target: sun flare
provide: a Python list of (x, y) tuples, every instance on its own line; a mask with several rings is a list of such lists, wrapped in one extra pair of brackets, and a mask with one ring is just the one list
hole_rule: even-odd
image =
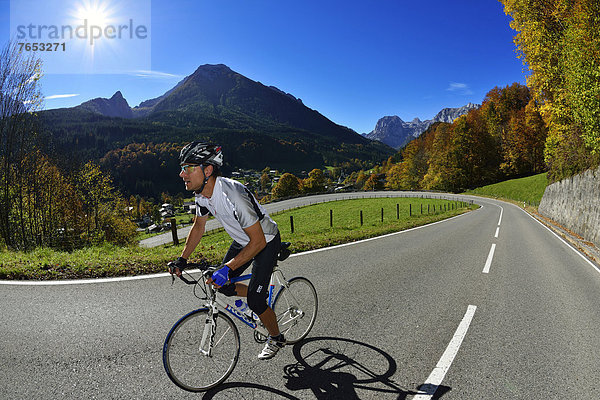
[(79, 21), (87, 20), (88, 25), (94, 25), (103, 27), (110, 23), (111, 15), (112, 14), (108, 2), (104, 2), (97, 0), (82, 0), (77, 6), (72, 16)]

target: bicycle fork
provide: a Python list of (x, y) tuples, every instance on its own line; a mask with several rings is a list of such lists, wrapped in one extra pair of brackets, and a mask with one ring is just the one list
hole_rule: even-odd
[(200, 353), (209, 357), (211, 357), (216, 333), (216, 327), (217, 321), (218, 311), (215, 305), (209, 305), (207, 317), (205, 321), (202, 337), (199, 349)]

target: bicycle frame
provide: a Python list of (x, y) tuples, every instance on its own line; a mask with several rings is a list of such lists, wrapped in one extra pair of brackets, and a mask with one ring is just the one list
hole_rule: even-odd
[[(207, 285), (209, 296), (209, 301), (205, 306), (214, 311), (212, 313), (225, 311), (234, 316), (262, 336), (266, 337), (270, 334), (260, 321), (258, 315), (250, 310), (247, 314), (235, 305), (235, 300), (245, 298), (237, 296), (226, 296), (216, 291), (212, 285)], [(267, 304), (272, 307), (274, 301), (282, 289), (286, 286), (287, 282), (283, 274), (276, 265), (271, 276), (268, 294)], [(251, 278), (252, 274), (248, 274), (233, 278), (229, 282), (234, 283), (247, 281)], [(205, 337), (208, 333), (209, 329), (205, 329), (203, 335), (202, 348), (205, 342)]]

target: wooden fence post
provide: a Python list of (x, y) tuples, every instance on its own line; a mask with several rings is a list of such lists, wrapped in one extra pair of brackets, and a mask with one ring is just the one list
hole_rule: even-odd
[(179, 245), (179, 242), (177, 232), (176, 220), (175, 218), (171, 218), (170, 222), (171, 224), (171, 229), (173, 241), (174, 246), (175, 245)]

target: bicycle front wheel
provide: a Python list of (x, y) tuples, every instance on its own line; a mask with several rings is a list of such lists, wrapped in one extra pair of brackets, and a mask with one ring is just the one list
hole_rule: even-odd
[(173, 326), (166, 339), (163, 348), (163, 363), (168, 376), (176, 385), (185, 390), (195, 392), (200, 392), (208, 390), (222, 383), (232, 372), (239, 358), (240, 340), (237, 328), (232, 319), (220, 312), (214, 320), (208, 314), (208, 309), (200, 309), (191, 312), (183, 317)]
[(286, 342), (292, 344), (302, 340), (309, 332), (312, 328), (316, 318), (318, 307), (317, 293), (313, 285), (308, 279), (301, 277), (297, 277), (290, 279), (287, 285), (284, 285), (277, 295), (273, 304), (273, 311), (275, 312), (280, 330), (285, 336)]

